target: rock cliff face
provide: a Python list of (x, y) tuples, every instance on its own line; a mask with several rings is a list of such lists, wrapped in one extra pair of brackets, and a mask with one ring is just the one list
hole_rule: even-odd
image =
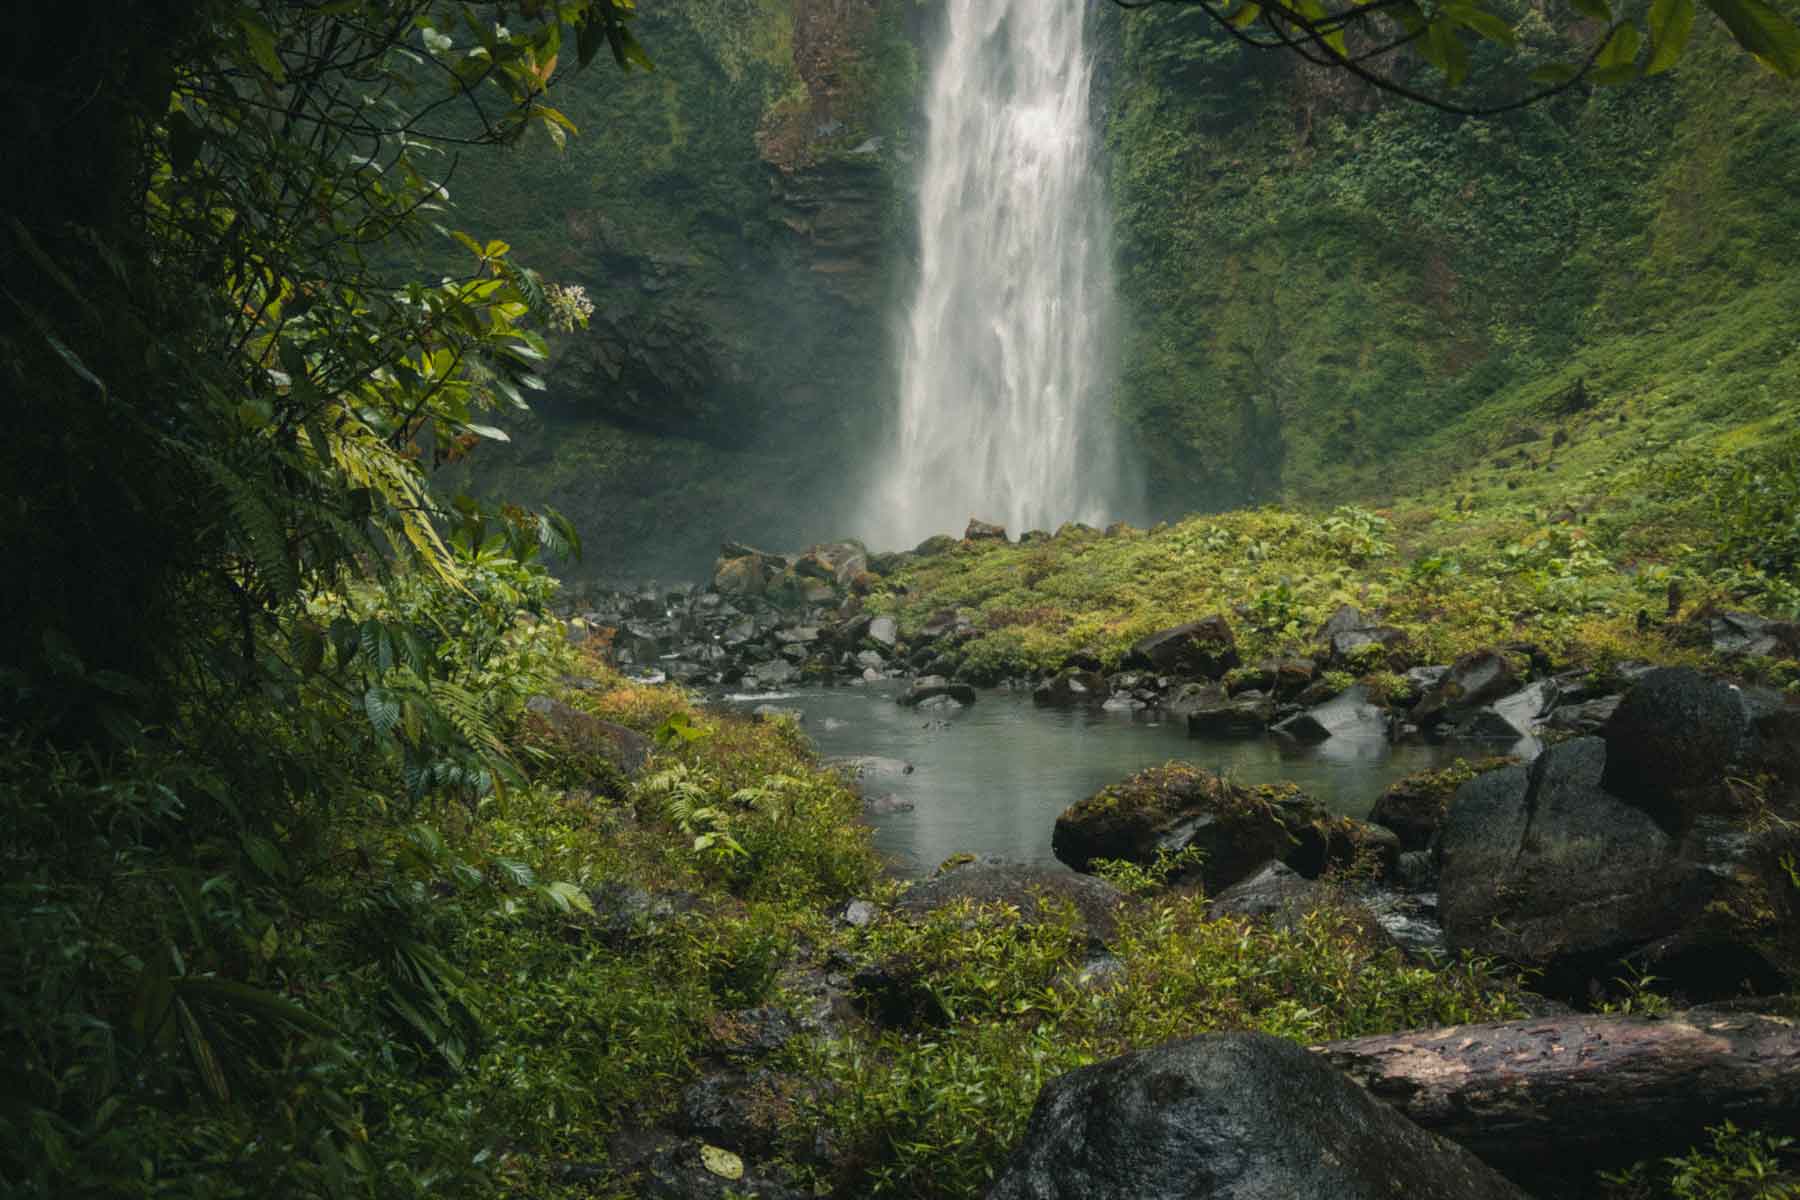
[(569, 513), (585, 535), (589, 573), (646, 569), (697, 575), (722, 537), (791, 544), (827, 535), (842, 466), (872, 439), (888, 377), (888, 302), (911, 235), (903, 220), (921, 10), (902, 0), (703, 0), (690, 6), (646, 6), (639, 33), (658, 65), (655, 74), (585, 73), (558, 100), (581, 130), (559, 159), (542, 145), (462, 183), (459, 223), (505, 236), (548, 280), (584, 286), (595, 307), (588, 329), (554, 339), (549, 391), (503, 446), (472, 467), (476, 486)]

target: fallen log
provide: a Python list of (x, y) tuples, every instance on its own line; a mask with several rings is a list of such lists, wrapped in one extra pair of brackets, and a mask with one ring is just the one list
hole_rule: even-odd
[(1724, 1122), (1784, 1131), (1800, 1130), (1800, 1022), (1776, 1016), (1696, 1010), (1659, 1018), (1580, 1014), (1356, 1038), (1311, 1048), (1418, 1125), (1460, 1144), (1529, 1190), (1563, 1175), (1582, 1174), (1677, 1152), (1704, 1140), (1704, 1127)]

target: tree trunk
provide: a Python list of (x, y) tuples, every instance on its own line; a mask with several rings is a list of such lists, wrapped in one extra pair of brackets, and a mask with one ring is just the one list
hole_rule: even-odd
[(1553, 1183), (1557, 1174), (1581, 1174), (1683, 1151), (1703, 1138), (1703, 1128), (1729, 1119), (1738, 1125), (1785, 1130), (1800, 1128), (1800, 1022), (1775, 1016), (1695, 1010), (1663, 1018), (1575, 1015), (1373, 1036), (1331, 1043), (1314, 1049), (1381, 1099), (1424, 1128), (1455, 1141), (1527, 1188)]

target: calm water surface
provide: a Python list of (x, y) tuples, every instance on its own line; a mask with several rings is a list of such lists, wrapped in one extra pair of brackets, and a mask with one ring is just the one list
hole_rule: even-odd
[(994, 854), (1020, 861), (1054, 864), (1050, 841), (1055, 819), (1068, 805), (1146, 766), (1181, 758), (1252, 784), (1289, 780), (1339, 814), (1363, 817), (1386, 786), (1406, 774), (1447, 764), (1457, 757), (1531, 750), (1529, 744), (1514, 747), (1492, 743), (1390, 746), (1384, 739), (1334, 739), (1309, 747), (1275, 736), (1227, 741), (1189, 738), (1183, 721), (1088, 709), (1040, 709), (1025, 692), (982, 691), (976, 704), (948, 712), (923, 712), (896, 704), (902, 684), (882, 683), (729, 698), (725, 704), (746, 710), (767, 702), (804, 713), (803, 727), (827, 756), (876, 755), (905, 760), (915, 768), (911, 773), (864, 780), (865, 794), (892, 794), (916, 805), (912, 811), (873, 817), (877, 845), (901, 875), (925, 874), (950, 855), (961, 852)]

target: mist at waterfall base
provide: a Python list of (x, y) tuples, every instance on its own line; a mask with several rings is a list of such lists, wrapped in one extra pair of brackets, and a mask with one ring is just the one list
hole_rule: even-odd
[(971, 517), (1001, 523), (1013, 534), (1079, 520), (1098, 525), (1127, 513), (1111, 416), (1113, 288), (1102, 191), (1093, 158), (1087, 6), (1074, 1), (1067, 19), (1045, 20), (1044, 0), (949, 0), (924, 104), (928, 131), (918, 179), (918, 272), (899, 336), (898, 402), (889, 439), (851, 528), (874, 548), (905, 548), (933, 534), (959, 533)]

